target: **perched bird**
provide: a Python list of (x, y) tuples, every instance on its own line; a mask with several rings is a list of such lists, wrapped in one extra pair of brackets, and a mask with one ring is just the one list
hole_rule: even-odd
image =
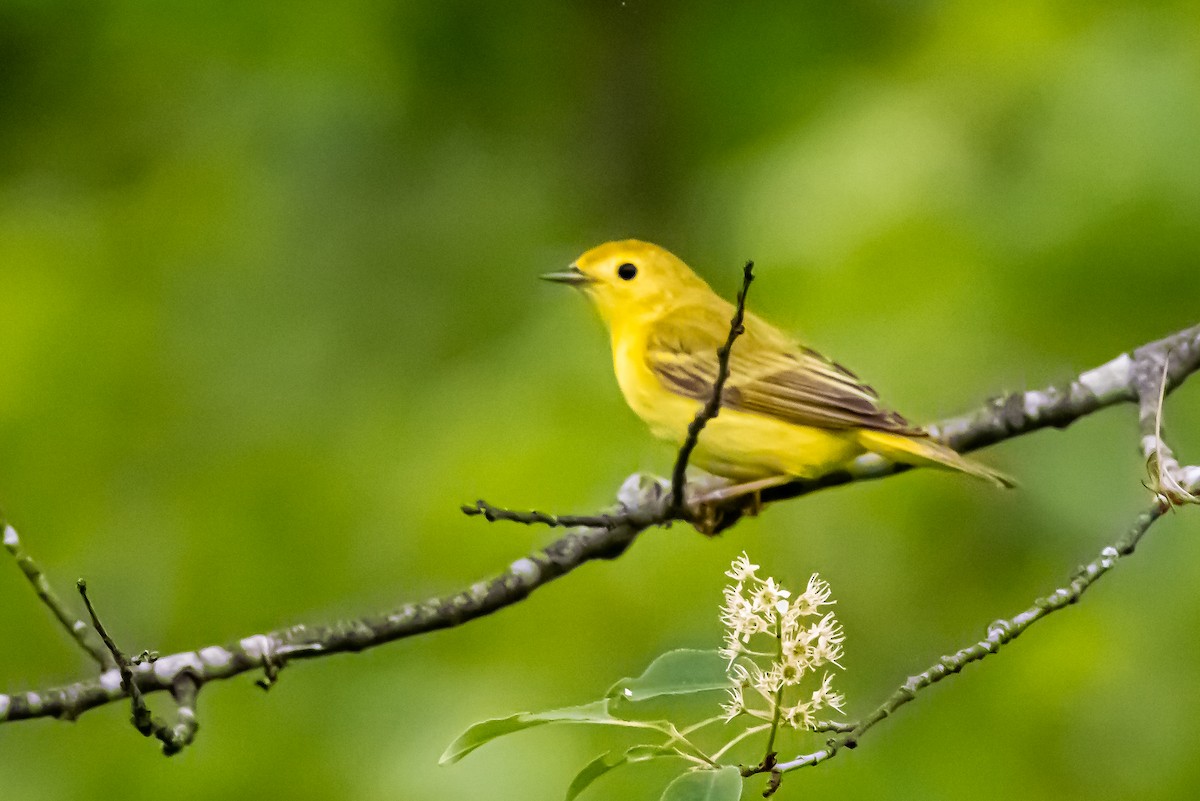
[[(962, 471), (1001, 486), (1013, 486), (1009, 477), (964, 457), (882, 404), (872, 388), (860, 382), (852, 372), (796, 341), (753, 314), (746, 314), (743, 334), (733, 344), (718, 415), (702, 430), (691, 461), (709, 472), (733, 480), (735, 493), (721, 492), (719, 497), (754, 492), (798, 478), (813, 478), (845, 467), (860, 454), (872, 452), (897, 462)], [(610, 332), (615, 374), (626, 401), (657, 437), (682, 445), (688, 425), (711, 395), (718, 370), (717, 352), (728, 336), (734, 306), (720, 297), (680, 259), (657, 245), (636, 240), (607, 242), (586, 252), (566, 270), (541, 277), (579, 288), (591, 299)]]

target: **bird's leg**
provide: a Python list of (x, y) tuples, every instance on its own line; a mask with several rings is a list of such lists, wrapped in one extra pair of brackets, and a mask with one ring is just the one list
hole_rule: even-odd
[[(690, 498), (688, 502), (690, 521), (697, 530), (708, 536), (714, 535), (726, 528), (744, 514), (757, 515), (762, 508), (761, 491), (787, 483), (794, 478), (785, 474), (748, 482), (731, 484), (708, 491), (704, 491)], [(729, 502), (746, 497), (744, 502), (734, 504)]]
[(733, 484), (703, 494), (689, 500), (693, 506), (705, 506), (723, 503), (730, 500), (748, 495), (754, 495), (753, 513), (757, 514), (761, 509), (761, 491), (785, 484), (793, 480), (793, 476), (785, 475), (778, 475), (743, 483)]

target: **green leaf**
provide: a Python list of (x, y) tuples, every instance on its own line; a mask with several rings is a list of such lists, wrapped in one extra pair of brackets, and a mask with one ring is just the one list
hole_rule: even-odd
[(665, 757), (679, 757), (678, 751), (664, 746), (646, 745), (635, 745), (623, 752), (613, 751), (599, 756), (583, 768), (576, 776), (569, 787), (566, 796), (566, 801), (572, 801), (596, 780), (606, 773), (620, 766)]
[(704, 770), (685, 773), (670, 783), (665, 790), (660, 801), (739, 801), (742, 790), (742, 779), (739, 769), (733, 766), (727, 766), (716, 770)]
[(609, 689), (607, 697), (637, 702), (666, 695), (678, 695), (725, 689), (732, 683), (726, 673), (727, 661), (715, 650), (681, 649), (665, 653), (657, 658), (639, 677), (622, 679)]
[(602, 700), (583, 705), (563, 708), (537, 713), (519, 713), (508, 717), (483, 721), (472, 725), (449, 746), (439, 760), (439, 764), (450, 764), (458, 761), (477, 748), (498, 737), (548, 723), (563, 722), (609, 724), (623, 722), (609, 714), (607, 701)]

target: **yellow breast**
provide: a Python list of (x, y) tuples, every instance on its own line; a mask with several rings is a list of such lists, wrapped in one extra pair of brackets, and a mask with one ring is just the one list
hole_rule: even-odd
[[(725, 408), (707, 424), (700, 437), (692, 458), (694, 464), (714, 474), (742, 481), (780, 475), (815, 477), (842, 465), (864, 451), (853, 433), (795, 425), (770, 417)], [(702, 402), (684, 397), (666, 389), (647, 364), (645, 325), (613, 326), (612, 348), (616, 378), (628, 405), (647, 424), (654, 435), (678, 446), (684, 441), (687, 428), (702, 406)]]
[(700, 402), (678, 395), (667, 390), (646, 364), (646, 337), (642, 332), (625, 330), (614, 330), (612, 344), (615, 374), (622, 393), (631, 409), (648, 425), (655, 436), (682, 445), (687, 426), (702, 406)]

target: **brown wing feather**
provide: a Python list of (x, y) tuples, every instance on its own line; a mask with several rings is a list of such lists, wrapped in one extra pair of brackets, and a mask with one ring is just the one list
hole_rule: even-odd
[[(744, 334), (734, 344), (730, 361), (730, 374), (722, 394), (722, 407), (773, 417), (794, 424), (833, 429), (863, 428), (920, 437), (926, 433), (895, 412), (881, 406), (873, 389), (859, 381), (853, 373), (813, 350), (797, 346), (762, 320), (748, 315)], [(728, 320), (717, 310), (692, 307), (674, 311), (654, 326), (647, 343), (647, 364), (668, 389), (689, 398), (708, 400), (717, 371), (716, 352), (728, 334)]]

